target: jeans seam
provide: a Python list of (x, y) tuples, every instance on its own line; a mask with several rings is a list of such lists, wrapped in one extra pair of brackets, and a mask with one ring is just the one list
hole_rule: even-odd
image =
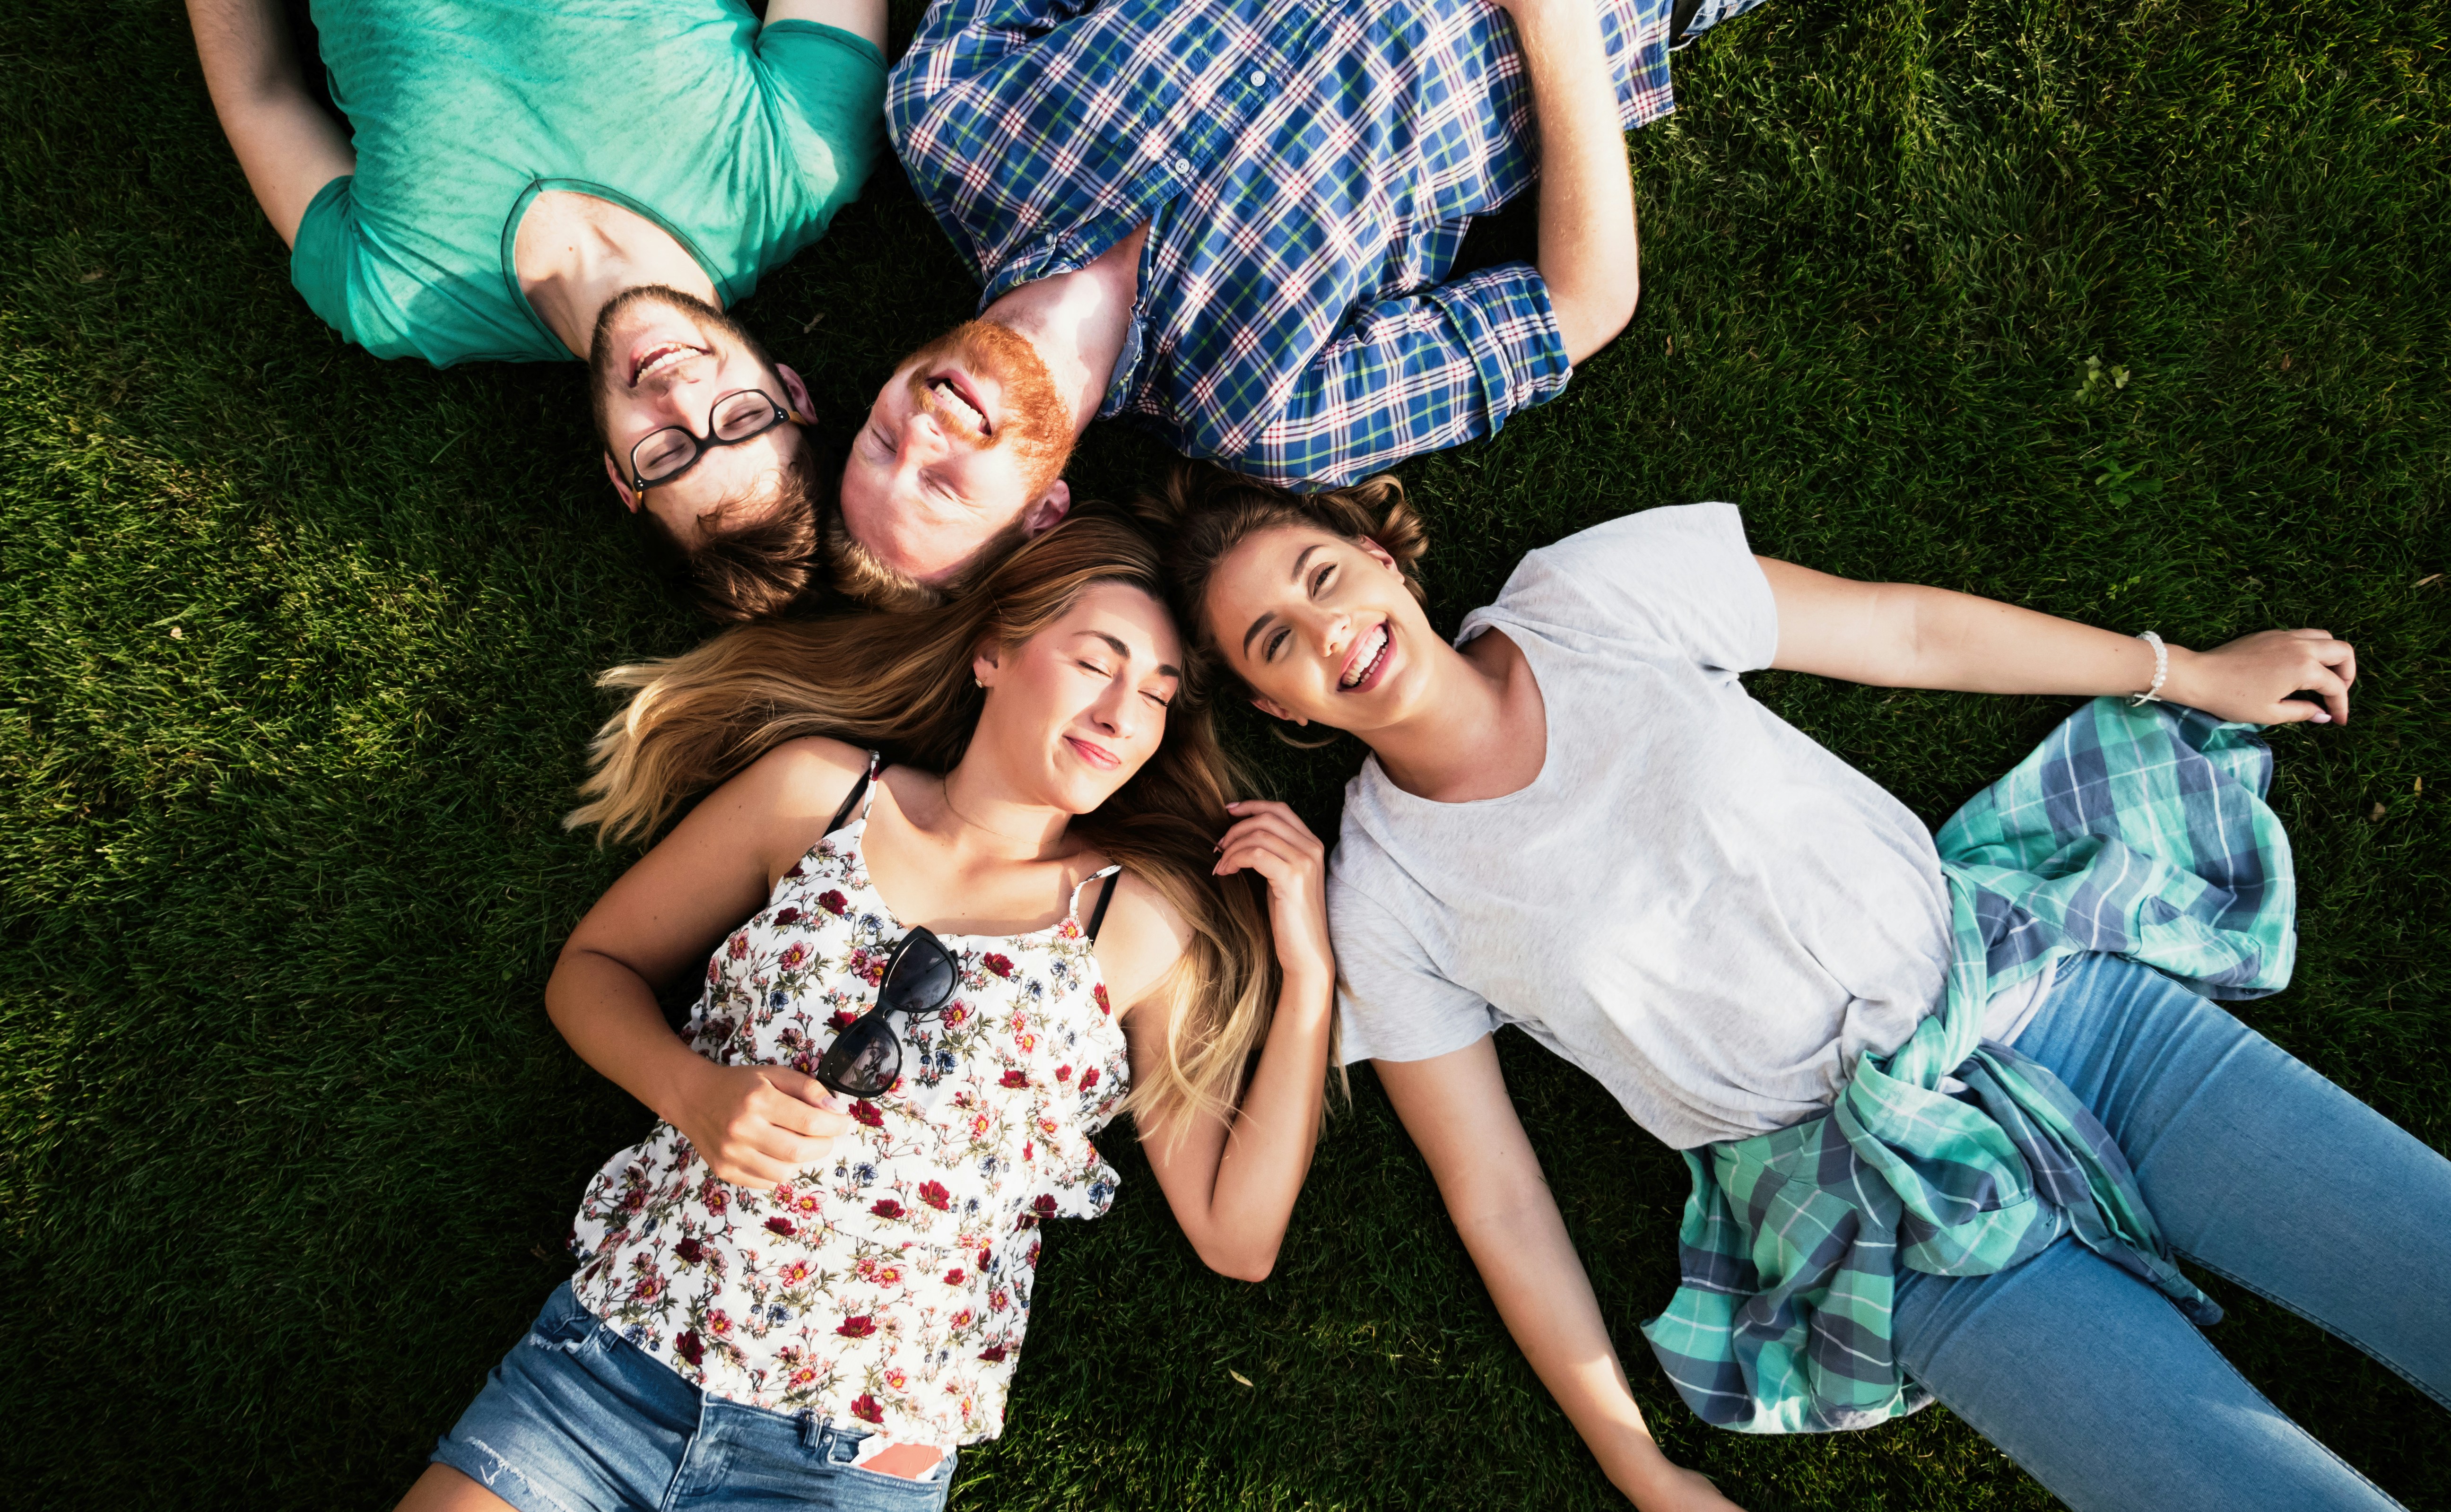
[(2396, 1375), (2445, 1410), (2451, 1410), (2451, 1399), (2378, 1351), (2356, 1335), (2323, 1319), (2258, 1285), (2229, 1271), (2192, 1251), (2173, 1246), (2173, 1251), (2208, 1271), (2250, 1292), (2347, 1344)]
[[(2384, 1491), (2355, 1466), (2351, 1464), (2330, 1446), (2279, 1408), (2263, 1390), (2242, 1373), (2233, 1362), (2207, 1339), (2205, 1343), (2211, 1353), (2241, 1385), (2245, 1386), (2256, 1399), (2262, 1402), (2285, 1423), (2294, 1428), (2325, 1456), (2356, 1481), (2369, 1489), (2386, 1505), (2405, 1511), (2403, 1504)], [(2177, 1312), (2176, 1305), (2165, 1297), (2162, 1302)], [(2207, 1269), (2216, 1269), (2218, 1274), (2217, 1267), (2206, 1267)]]

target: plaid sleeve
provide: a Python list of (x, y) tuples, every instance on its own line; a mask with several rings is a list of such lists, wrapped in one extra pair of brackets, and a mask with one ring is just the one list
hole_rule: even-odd
[(1290, 486), (1339, 487), (1415, 455), (1495, 434), (1515, 411), (1546, 401), (1563, 388), (1572, 371), (1544, 282), (1531, 265), (1513, 262), (1416, 294), (1362, 304), (1297, 381), (1275, 416), (1241, 443), (1191, 434), (1188, 447), (1257, 477)]

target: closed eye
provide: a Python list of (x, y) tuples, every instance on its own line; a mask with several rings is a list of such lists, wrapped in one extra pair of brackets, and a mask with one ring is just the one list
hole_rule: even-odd
[(1264, 659), (1273, 661), (1288, 638), (1288, 632), (1281, 628), (1270, 634), (1264, 646)]
[(1334, 564), (1324, 564), (1312, 575), (1309, 586), (1309, 591), (1312, 598), (1317, 598), (1335, 570)]

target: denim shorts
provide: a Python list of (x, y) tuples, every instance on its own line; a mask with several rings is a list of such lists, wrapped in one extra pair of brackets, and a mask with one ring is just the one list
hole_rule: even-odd
[(849, 1463), (868, 1433), (710, 1396), (611, 1329), (577, 1303), (567, 1283), (550, 1296), (529, 1332), (502, 1360), (431, 1458), (462, 1473), (523, 1512), (611, 1512), (615, 1509), (804, 1507), (838, 1512), (941, 1512), (955, 1465), (951, 1455), (928, 1482), (914, 1482), (853, 1467)]

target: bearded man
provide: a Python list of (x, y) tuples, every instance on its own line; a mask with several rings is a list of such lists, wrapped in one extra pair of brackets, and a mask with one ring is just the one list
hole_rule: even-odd
[(211, 100), (260, 205), (291, 249), (291, 279), (311, 308), (343, 337), (379, 357), (421, 357), (429, 362), (588, 360), (593, 411), (614, 491), (667, 550), (686, 560), (699, 606), (725, 619), (774, 611), (800, 598), (815, 575), (816, 501), (834, 482), (801, 433), (811, 407), (803, 383), (723, 311), (824, 230), (860, 188), (882, 147), (884, 0), (769, 0), (762, 23), (742, 0), (314, 0), (311, 18), (337, 120), (306, 86), (279, 0), (187, 0)]
[[(850, 448), (828, 539), (842, 586), (873, 601), (927, 598), (1062, 517), (1070, 502), (1061, 468), (1091, 418), (1127, 418), (1186, 452), (1290, 487), (1338, 487), (1417, 453), (1494, 434), (1514, 412), (1548, 399), (1629, 321), (1639, 293), (1637, 226), (1623, 133), (1672, 109), (1668, 48), (1754, 4), (1748, 0), (934, 0), (888, 87), (888, 127), (912, 184), (985, 285), (977, 319), (913, 355), (887, 382)], [(1538, 259), (1449, 278), (1469, 220), (1532, 190), (1538, 182)]]

